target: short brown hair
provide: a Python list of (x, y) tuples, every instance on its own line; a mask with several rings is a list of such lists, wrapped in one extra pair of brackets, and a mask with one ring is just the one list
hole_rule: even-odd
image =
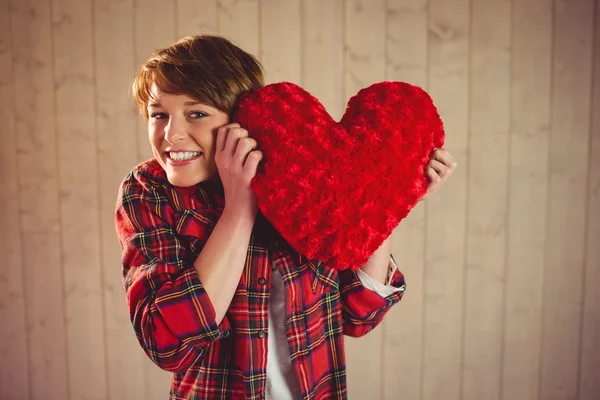
[(225, 38), (211, 35), (186, 36), (168, 47), (156, 50), (150, 59), (141, 66), (132, 86), (132, 93), (140, 108), (142, 115), (148, 120), (147, 105), (151, 98), (152, 85), (155, 84), (160, 91), (172, 94), (185, 94), (231, 115), (240, 95), (264, 86), (263, 68), (256, 58), (233, 44)]

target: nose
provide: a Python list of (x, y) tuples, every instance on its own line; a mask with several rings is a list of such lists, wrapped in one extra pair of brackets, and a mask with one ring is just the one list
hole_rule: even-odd
[(184, 139), (185, 137), (185, 126), (174, 118), (170, 118), (168, 123), (165, 129), (165, 139), (168, 143), (173, 144)]

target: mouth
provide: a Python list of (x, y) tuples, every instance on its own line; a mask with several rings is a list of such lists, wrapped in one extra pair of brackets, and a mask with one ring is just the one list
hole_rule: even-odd
[(169, 151), (165, 152), (167, 160), (170, 164), (175, 166), (186, 165), (191, 163), (197, 160), (204, 155), (202, 152), (184, 151), (178, 151), (176, 152)]

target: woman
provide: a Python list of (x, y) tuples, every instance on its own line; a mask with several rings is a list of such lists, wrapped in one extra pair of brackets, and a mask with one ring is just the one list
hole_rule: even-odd
[[(123, 253), (123, 276), (132, 322), (139, 341), (146, 353), (159, 367), (174, 373), (170, 399), (314, 399), (347, 397), (343, 335), (362, 336), (378, 325), (390, 307), (402, 298), (405, 282), (390, 256), (389, 238), (358, 271), (336, 271), (319, 262), (307, 259), (292, 249), (259, 213), (251, 183), (263, 154), (246, 130), (231, 121), (231, 113), (240, 95), (264, 86), (261, 66), (255, 58), (223, 38), (205, 35), (185, 38), (166, 48), (157, 51), (140, 69), (133, 86), (133, 93), (147, 122), (154, 158), (135, 167), (122, 183), (116, 213), (116, 226)], [(437, 150), (426, 171), (431, 181), (428, 193), (434, 192), (456, 166), (447, 151)]]

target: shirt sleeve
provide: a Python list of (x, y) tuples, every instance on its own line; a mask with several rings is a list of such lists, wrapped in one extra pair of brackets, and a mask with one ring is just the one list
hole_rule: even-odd
[[(373, 279), (374, 283), (372, 287), (369, 279), (360, 278), (361, 270), (353, 271), (348, 269), (339, 272), (342, 309), (344, 324), (344, 334), (355, 337), (363, 336), (379, 325), (391, 307), (400, 301), (405, 291), (406, 285), (402, 274), (397, 267), (393, 257), (391, 257), (392, 271), (388, 284), (384, 285), (363, 273), (368, 278)], [(365, 280), (366, 285), (362, 282)]]
[[(184, 244), (172, 226), (165, 219), (169, 205), (166, 197), (160, 195), (158, 190), (141, 183), (133, 173), (126, 178), (121, 187), (117, 204), (115, 223), (122, 254), (123, 277), (131, 320), (138, 339), (145, 352), (159, 367), (172, 372), (183, 372), (203, 355), (204, 347), (226, 335), (229, 323), (226, 317), (217, 327), (215, 310), (193, 267), (194, 257)], [(196, 218), (202, 224), (207, 232), (216, 221), (209, 218)]]
[(386, 284), (383, 284), (376, 279), (373, 278), (359, 268), (356, 272), (358, 277), (364, 287), (374, 292), (383, 297), (387, 297), (394, 293), (405, 290), (405, 285), (398, 287), (392, 286), (390, 283), (392, 280), (395, 273), (398, 269), (393, 257), (390, 257), (388, 272), (386, 279)]

